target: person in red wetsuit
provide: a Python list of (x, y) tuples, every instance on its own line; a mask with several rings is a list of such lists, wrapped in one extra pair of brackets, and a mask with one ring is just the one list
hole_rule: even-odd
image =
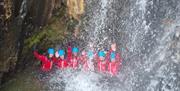
[(44, 71), (50, 71), (52, 69), (53, 61), (52, 61), (54, 54), (54, 49), (53, 48), (49, 48), (48, 51), (48, 55), (49, 53), (48, 57), (44, 55), (39, 54), (37, 51), (34, 51), (34, 55), (37, 59), (41, 61), (42, 63), (41, 69)]
[(98, 71), (104, 73), (102, 72), (106, 72), (107, 60), (106, 62), (105, 56), (105, 52), (104, 51), (100, 51), (98, 52), (97, 65), (97, 69)]
[(86, 70), (88, 70), (87, 59), (87, 55), (86, 51), (83, 50), (81, 53), (79, 64), (81, 64), (83, 69)]
[(112, 75), (113, 76), (117, 75), (118, 69), (118, 61), (116, 61), (116, 56), (115, 52), (111, 52), (110, 57), (110, 62), (108, 64), (108, 73)]
[(53, 62), (54, 65), (55, 63), (55, 66), (58, 66), (59, 59), (60, 60), (58, 51), (55, 52), (55, 57), (52, 58)]
[(73, 47), (75, 48), (71, 49), (71, 51), (67, 50), (69, 51), (68, 59), (70, 67), (74, 68), (72, 69), (77, 69), (78, 67), (78, 62), (80, 59), (78, 56), (79, 49), (77, 47)]
[(67, 51), (67, 58), (66, 58), (69, 64), (72, 64), (70, 62), (72, 58), (72, 48), (69, 44), (68, 46)]
[(87, 71), (88, 70), (92, 70), (93, 71), (94, 70), (94, 66), (92, 60), (93, 62), (94, 54), (92, 50), (90, 50), (86, 53), (85, 51), (82, 51), (82, 54), (80, 58), (81, 61), (80, 61), (84, 70)]
[(119, 71), (122, 63), (122, 60), (119, 53), (116, 51), (116, 43), (113, 43), (111, 46), (111, 48), (107, 54), (106, 58), (107, 57), (106, 59), (109, 60), (108, 65), (108, 73), (109, 73), (113, 76), (117, 75), (118, 71), (118, 69)]
[(65, 54), (64, 50), (59, 50), (58, 52), (60, 56), (60, 59), (58, 61), (58, 67), (61, 69), (67, 68), (68, 67), (68, 63), (66, 59), (65, 58)]

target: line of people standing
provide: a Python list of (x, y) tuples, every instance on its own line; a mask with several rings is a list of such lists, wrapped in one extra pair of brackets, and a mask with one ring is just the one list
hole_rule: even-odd
[(117, 75), (118, 71), (119, 71), (122, 64), (122, 60), (120, 55), (121, 54), (116, 51), (116, 43), (112, 44), (110, 50), (108, 51), (100, 50), (97, 52), (94, 51), (89, 49), (88, 51), (82, 51), (80, 54), (79, 48), (75, 47), (68, 46), (66, 53), (63, 49), (61, 49), (57, 51), (56, 52), (53, 48), (49, 48), (48, 51), (48, 56), (43, 55), (39, 54), (35, 49), (34, 54), (34, 55), (40, 62), (41, 60), (42, 65), (41, 69), (44, 71), (50, 71), (54, 65), (60, 69), (62, 70), (65, 69), (70, 68), (74, 69), (74, 70), (79, 68), (83, 68), (83, 70), (90, 71), (94, 70), (99, 72), (102, 73), (106, 73), (106, 72), (112, 75), (113, 76)]

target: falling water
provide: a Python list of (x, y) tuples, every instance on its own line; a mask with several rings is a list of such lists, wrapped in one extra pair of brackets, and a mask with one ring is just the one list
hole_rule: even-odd
[(20, 12), (19, 13), (21, 14), (19, 14), (22, 19), (24, 19), (25, 15), (26, 17), (27, 11), (27, 0), (23, 0), (22, 4), (21, 5)]
[[(85, 72), (80, 70), (76, 71), (69, 70), (63, 71), (57, 70), (53, 75), (52, 73), (52, 78), (48, 82), (48, 84), (50, 91), (64, 90), (65, 91), (179, 91), (180, 89), (180, 60), (180, 40), (179, 36), (180, 30), (180, 22), (178, 21), (180, 18), (180, 1), (178, 0), (138, 0), (87, 0), (87, 12), (83, 21), (83, 31), (80, 37), (87, 42), (87, 50), (89, 45), (93, 45), (95, 49), (107, 47), (110, 45), (111, 41), (116, 41), (119, 46), (117, 51), (121, 52), (123, 60), (123, 66), (117, 77), (111, 77), (107, 75), (100, 74), (92, 72)], [(126, 51), (121, 49), (126, 48)]]
[[(90, 39), (88, 43), (88, 46), (93, 45), (95, 46), (93, 47), (99, 47), (103, 45), (101, 44), (105, 44), (105, 42), (108, 38), (108, 36), (104, 36), (107, 35), (106, 30), (105, 32), (106, 23), (108, 18), (107, 17), (108, 10), (112, 8), (111, 7), (112, 0), (110, 1), (105, 0), (101, 0), (97, 3), (97, 7), (93, 7), (97, 9), (92, 12), (93, 14), (91, 15), (93, 15), (88, 23), (91, 24), (93, 24), (93, 27), (92, 25), (85, 27), (85, 30), (88, 31), (88, 39)], [(104, 33), (105, 35), (103, 35)], [(84, 36), (83, 34), (82, 36)]]
[(25, 17), (27, 13), (27, 3), (28, 1), (27, 0), (23, 0), (21, 4), (21, 5), (18, 18), (18, 24), (21, 25), (22, 24)]

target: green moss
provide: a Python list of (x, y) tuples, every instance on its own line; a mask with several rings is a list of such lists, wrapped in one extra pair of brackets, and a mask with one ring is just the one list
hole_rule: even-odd
[[(51, 23), (48, 25), (42, 28), (42, 30), (40, 30), (40, 32), (35, 33), (33, 36), (25, 40), (25, 44), (26, 44), (28, 48), (30, 48), (35, 44), (37, 44), (43, 41), (47, 42), (46, 43), (50, 42), (53, 43), (57, 41), (62, 41), (64, 40), (66, 36), (65, 31), (67, 34), (67, 25), (65, 24), (61, 21), (60, 20), (59, 18), (55, 17), (54, 16), (51, 20)], [(38, 29), (37, 31), (39, 31)]]
[(40, 32), (33, 33), (35, 34), (29, 38), (25, 40), (26, 48), (31, 48), (34, 44), (38, 44), (43, 46), (43, 48), (52, 47), (53, 47), (54, 44), (61, 43), (67, 36), (71, 36), (72, 32), (73, 32), (74, 28), (78, 23), (78, 21), (76, 20), (67, 18), (65, 7), (58, 9), (53, 12), (56, 12), (52, 15), (54, 15), (49, 21), (48, 25), (44, 26), (41, 30), (35, 30)]

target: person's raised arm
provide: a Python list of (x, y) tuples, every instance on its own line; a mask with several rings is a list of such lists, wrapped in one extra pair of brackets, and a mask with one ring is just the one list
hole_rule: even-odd
[(45, 56), (40, 54), (36, 51), (34, 51), (34, 56), (39, 60), (43, 62), (45, 61)]

